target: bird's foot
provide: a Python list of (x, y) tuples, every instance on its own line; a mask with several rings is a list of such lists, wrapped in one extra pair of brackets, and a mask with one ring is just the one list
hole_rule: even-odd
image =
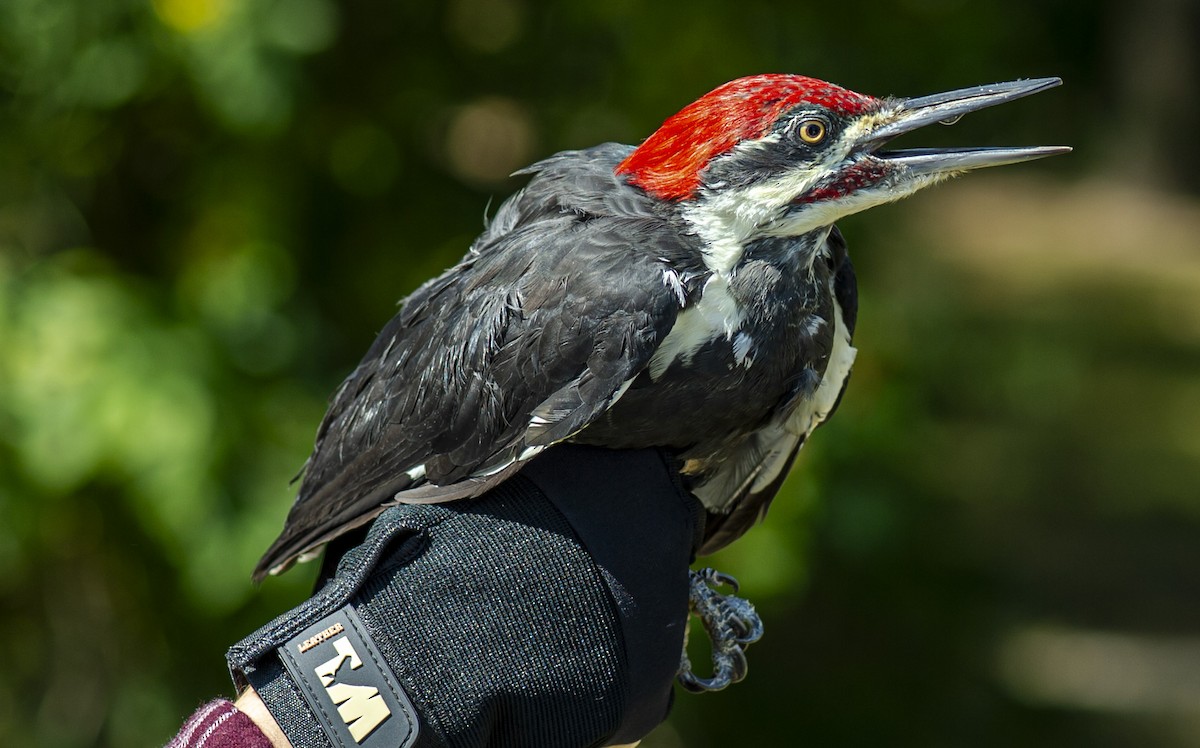
[[(734, 578), (710, 568), (690, 572), (689, 608), (702, 623), (711, 640), (712, 676), (703, 679), (693, 672), (685, 645), (677, 678), (685, 689), (695, 693), (720, 690), (744, 678), (747, 671), (746, 648), (761, 637), (763, 632), (762, 621), (749, 601), (736, 596), (738, 584)], [(719, 586), (730, 586), (734, 594), (725, 595), (716, 592)]]

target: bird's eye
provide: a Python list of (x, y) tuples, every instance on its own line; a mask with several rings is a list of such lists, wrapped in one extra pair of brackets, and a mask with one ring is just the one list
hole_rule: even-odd
[(825, 139), (827, 132), (825, 123), (817, 119), (808, 119), (800, 123), (798, 130), (799, 136), (802, 141), (811, 145), (820, 143)]

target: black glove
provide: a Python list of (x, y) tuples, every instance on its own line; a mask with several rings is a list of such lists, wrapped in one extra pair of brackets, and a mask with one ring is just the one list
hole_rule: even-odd
[(390, 507), (372, 525), (364, 542), (344, 554), (334, 575), (315, 596), (231, 648), (227, 661), (238, 686), (252, 685), (294, 746), (584, 746), (622, 744), (640, 739), (668, 716), (688, 616), (688, 566), (703, 528), (701, 505), (680, 485), (677, 464), (655, 449), (626, 452), (559, 444), (534, 460), (519, 474), (477, 500)]

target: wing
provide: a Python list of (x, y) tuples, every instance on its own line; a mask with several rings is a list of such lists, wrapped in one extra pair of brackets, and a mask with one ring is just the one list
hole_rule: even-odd
[(828, 245), (836, 270), (831, 282), (836, 305), (834, 338), (828, 365), (812, 397), (790, 409), (786, 409), (765, 426), (747, 436), (732, 456), (709, 481), (695, 490), (706, 506), (722, 506), (730, 508), (725, 512), (709, 512), (703, 542), (699, 550), (700, 555), (712, 553), (733, 542), (764, 517), (772, 500), (782, 485), (808, 435), (833, 415), (844, 393), (856, 352), (851, 344), (857, 317), (857, 293), (855, 276), (842, 235), (835, 227), (830, 234)]
[(554, 206), (541, 212), (529, 204), (540, 199), (533, 184), (503, 207), (493, 223), (460, 264), (416, 291), (380, 334), (361, 363), (339, 389), (323, 421), (296, 500), (282, 534), (261, 560), (254, 577), (287, 567), (296, 557), (373, 518), (390, 502), (444, 501), (478, 495), (509, 476), (540, 450), (576, 433), (614, 403), (632, 378), (644, 368), (681, 307), (684, 298), (664, 282), (664, 258), (679, 252), (680, 234), (647, 211), (626, 211), (601, 215)]

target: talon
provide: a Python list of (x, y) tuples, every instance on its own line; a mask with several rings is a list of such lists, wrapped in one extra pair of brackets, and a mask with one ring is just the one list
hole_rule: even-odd
[(736, 578), (732, 576), (709, 567), (707, 567), (699, 572), (706, 583), (713, 587), (727, 586), (732, 589), (734, 594), (739, 593), (739, 584)]
[(682, 672), (677, 676), (681, 686), (686, 690), (692, 693), (701, 693), (715, 691), (723, 689), (727, 684), (717, 682), (716, 678), (702, 679), (697, 677), (694, 673), (690, 672)]
[(730, 664), (731, 673), (729, 679), (733, 682), (739, 682), (745, 678), (748, 672), (748, 661), (744, 650), (740, 647), (732, 650), (729, 654), (732, 661)]
[(739, 618), (731, 619), (731, 627), (733, 630), (734, 638), (739, 644), (744, 642), (745, 638), (750, 632), (750, 626), (748, 622)]
[(744, 648), (762, 636), (763, 628), (761, 620), (750, 603), (734, 594), (726, 595), (717, 592), (715, 587), (726, 586), (737, 592), (739, 583), (733, 577), (710, 568), (690, 572), (691, 580), (689, 599), (691, 610), (701, 622), (710, 639), (711, 647), (712, 676), (707, 678), (698, 677), (693, 670), (685, 648), (681, 660), (678, 679), (682, 687), (691, 692), (713, 691), (722, 689), (745, 678), (748, 670), (748, 664)]

